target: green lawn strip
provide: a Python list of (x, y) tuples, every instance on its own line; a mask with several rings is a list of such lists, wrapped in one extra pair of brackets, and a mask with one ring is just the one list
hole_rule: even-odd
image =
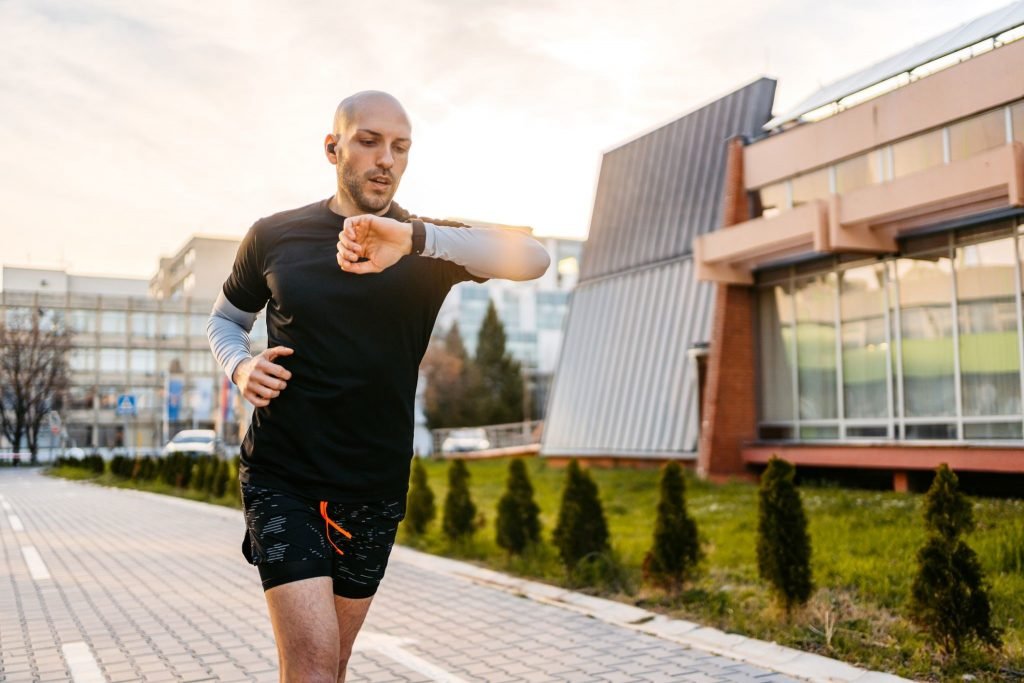
[[(814, 578), (817, 589), (808, 606), (787, 621), (757, 577), (755, 550), (757, 488), (749, 483), (711, 484), (687, 475), (687, 504), (699, 527), (706, 554), (701, 578), (674, 600), (642, 584), (640, 566), (653, 534), (659, 472), (653, 469), (594, 469), (590, 471), (599, 487), (614, 546), (624, 563), (631, 590), (611, 594), (591, 588), (575, 588), (729, 631), (829, 656), (871, 669), (888, 671), (919, 680), (957, 680), (966, 672), (980, 681), (1006, 680), (1007, 671), (1024, 670), (1024, 571), (1006, 570), (997, 560), (1016, 526), (1024, 525), (1024, 500), (973, 498), (978, 529), (967, 539), (981, 559), (990, 585), (995, 623), (1004, 629), (1002, 653), (972, 652), (957, 662), (942, 661), (906, 617), (904, 605), (915, 570), (915, 553), (924, 540), (919, 495), (866, 491), (824, 486), (805, 486), (800, 488), (810, 525)], [(482, 525), (471, 541), (451, 545), (441, 534), (441, 515), (447, 486), (447, 462), (429, 459), (424, 461), (439, 513), (424, 536), (415, 539), (400, 527), (398, 542), (432, 553), (467, 560), (502, 571), (563, 586), (569, 585), (550, 540), (560, 500), (565, 469), (550, 467), (543, 459), (529, 458), (527, 464), (541, 513), (543, 546), (521, 557), (509, 557), (495, 542), (494, 520), (497, 502), (504, 490), (508, 459), (469, 461), (470, 487)], [(136, 488), (204, 500), (203, 494), (145, 481)], [(126, 488), (132, 485), (105, 473), (97, 481)], [(215, 503), (237, 507), (238, 502), (229, 494)], [(81, 478), (78, 470), (63, 468), (53, 473)]]

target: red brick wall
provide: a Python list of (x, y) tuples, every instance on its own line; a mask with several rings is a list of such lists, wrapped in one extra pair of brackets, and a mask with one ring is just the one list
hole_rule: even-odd
[[(756, 437), (756, 387), (755, 340), (753, 324), (754, 288), (740, 285), (718, 284), (716, 288), (714, 317), (703, 406), (697, 470), (700, 475), (716, 481), (736, 477), (749, 478), (741, 453), (742, 443)], [(723, 229), (749, 219), (748, 202), (743, 180), (743, 144), (739, 138), (729, 141), (723, 198)]]

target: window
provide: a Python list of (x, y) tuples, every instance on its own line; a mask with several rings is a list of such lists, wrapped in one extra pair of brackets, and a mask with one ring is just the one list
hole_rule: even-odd
[(951, 302), (952, 265), (946, 249), (896, 259), (901, 323), (904, 408), (907, 417), (956, 415), (955, 400), (953, 326)]
[(131, 372), (133, 376), (148, 376), (155, 375), (157, 371), (157, 366), (156, 351), (152, 349), (132, 349), (129, 353)]
[(1011, 107), (1011, 114), (1013, 138), (1015, 141), (1024, 142), (1024, 102), (1018, 102)]
[(100, 351), (100, 371), (104, 373), (116, 373), (125, 372), (127, 368), (127, 357), (125, 349), (103, 348)]
[(794, 330), (792, 311), (792, 301), (788, 285), (781, 284), (759, 290), (759, 313), (758, 320), (760, 339), (761, 419), (766, 422), (777, 421), (792, 421), (795, 417), (793, 402), (793, 369), (795, 361)]
[(968, 416), (1015, 415), (1021, 413), (1020, 358), (1017, 330), (1016, 277), (1014, 239), (1008, 226), (1004, 238), (957, 246), (954, 253), (958, 298), (958, 325), (963, 415)]
[(763, 187), (758, 190), (758, 194), (761, 206), (761, 215), (766, 218), (773, 217), (789, 206), (788, 189), (786, 182), (774, 184)]
[(102, 334), (117, 335), (124, 335), (126, 331), (127, 317), (125, 311), (100, 311), (100, 329)]
[(84, 310), (74, 309), (69, 312), (70, 325), (73, 331), (82, 334), (94, 334), (96, 331), (96, 312), (92, 310)]
[(96, 371), (96, 356), (94, 348), (72, 348), (70, 352), (69, 361), (70, 369), (75, 372), (92, 373)]
[(156, 336), (156, 314), (151, 312), (133, 311), (131, 314), (131, 328), (133, 336), (152, 338)]
[(944, 163), (942, 130), (936, 130), (896, 143), (892, 145), (893, 163), (893, 177), (900, 177), (936, 166)]
[(884, 269), (882, 263), (848, 269), (840, 273), (840, 310), (842, 330), (842, 355), (844, 411), (847, 418), (885, 417), (889, 415), (887, 382), (888, 348), (885, 327), (884, 282)]
[(1006, 144), (1006, 134), (1005, 109), (996, 109), (949, 126), (950, 150), (950, 160), (954, 161), (966, 158), (983, 151)]
[(159, 331), (160, 337), (165, 339), (184, 336), (184, 315), (177, 313), (162, 313), (159, 317)]
[(206, 337), (206, 325), (210, 315), (206, 313), (197, 314), (193, 313), (188, 316), (190, 325), (189, 332), (190, 336), (199, 337)]
[(839, 163), (836, 166), (836, 192), (843, 193), (883, 181), (882, 150), (874, 150)]
[(837, 294), (836, 272), (828, 272), (809, 278), (797, 280), (794, 291), (794, 301), (796, 308), (796, 337), (798, 370), (799, 414), (801, 419), (829, 419), (837, 417), (835, 298)]
[(830, 194), (829, 174), (828, 169), (822, 169), (797, 176), (792, 179), (792, 205), (795, 207), (816, 199), (826, 199)]

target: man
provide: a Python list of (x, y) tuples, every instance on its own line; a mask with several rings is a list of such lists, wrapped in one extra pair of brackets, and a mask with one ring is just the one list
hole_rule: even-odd
[[(344, 99), (336, 110), (333, 130), (324, 140), (325, 157), (336, 167), (337, 191), (328, 199), (258, 220), (242, 239), (231, 271), (215, 304), (207, 327), (212, 351), (227, 375), (256, 409), (240, 449), (239, 478), (247, 526), (241, 549), (247, 561), (258, 567), (278, 647), (282, 681), (344, 681), (351, 649), (385, 569), (400, 519), (404, 518), (414, 429), (413, 406), (418, 369), (440, 307), (451, 287), (460, 281), (499, 278), (522, 280), (540, 277), (551, 263), (544, 246), (525, 233), (417, 220), (392, 200), (407, 165), (412, 141), (409, 119), (397, 99), (385, 93), (367, 90)], [(267, 304), (268, 349), (253, 358), (249, 352), (249, 334), (257, 314)]]

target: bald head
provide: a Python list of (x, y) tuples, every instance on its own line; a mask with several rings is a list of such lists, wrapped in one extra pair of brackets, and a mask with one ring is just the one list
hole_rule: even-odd
[(382, 91), (369, 90), (358, 92), (343, 99), (337, 106), (334, 117), (333, 130), (335, 134), (343, 134), (352, 126), (357, 124), (360, 120), (368, 117), (373, 118), (399, 119), (404, 122), (407, 127), (411, 127), (406, 113), (400, 102), (392, 95)]
[(334, 208), (343, 215), (350, 216), (365, 213), (384, 214), (387, 210), (408, 162), (411, 139), (411, 126), (405, 110), (394, 96), (380, 91), (362, 91), (349, 96), (340, 102), (334, 115), (333, 132), (324, 137), (325, 153), (328, 161), (336, 166), (338, 185)]

